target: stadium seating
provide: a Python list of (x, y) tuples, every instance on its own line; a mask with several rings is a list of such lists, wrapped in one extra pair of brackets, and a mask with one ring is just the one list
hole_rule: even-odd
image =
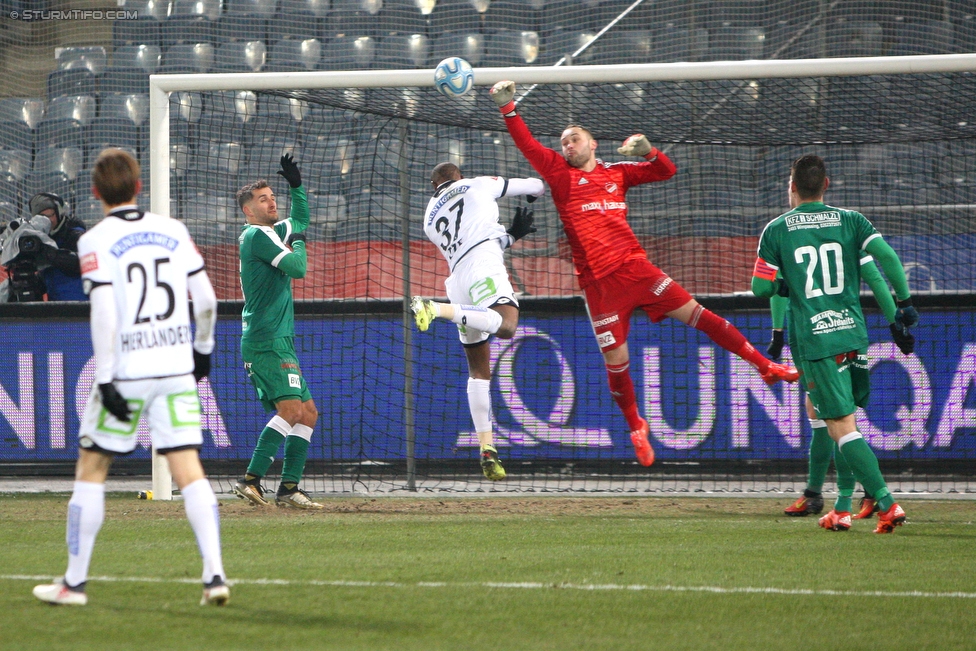
[(244, 143), (249, 146), (267, 142), (276, 141), (296, 142), (299, 137), (299, 123), (288, 116), (265, 116), (256, 117), (249, 121), (244, 129)]
[(542, 32), (547, 33), (556, 30), (578, 30), (597, 31), (603, 26), (598, 26), (592, 11), (581, 11), (584, 5), (578, 0), (548, 0), (542, 9), (539, 21), (539, 28)]
[(326, 19), (316, 14), (306, 13), (288, 13), (282, 12), (268, 20), (267, 34), (270, 39), (320, 40), (326, 36), (331, 37), (332, 33), (323, 26), (327, 24)]
[(216, 20), (220, 17), (222, 10), (222, 0), (171, 0), (170, 11), (170, 16), (199, 16), (211, 20)]
[(199, 42), (174, 45), (167, 49), (163, 58), (163, 64), (160, 69), (159, 73), (203, 73), (211, 71), (214, 66), (215, 55), (213, 45), (209, 43)]
[(709, 45), (707, 58), (714, 61), (723, 60), (738, 60), (759, 59), (763, 58), (763, 50), (765, 38), (765, 30), (758, 26), (719, 26), (708, 31)]
[(882, 52), (884, 41), (883, 27), (877, 22), (859, 20), (855, 21), (845, 20), (839, 20), (827, 25), (826, 38), (827, 56), (838, 57), (879, 56)]
[(257, 106), (259, 116), (287, 117), (295, 121), (300, 123), (309, 118), (311, 111), (311, 106), (307, 101), (291, 98), (272, 95), (262, 96)]
[(246, 41), (242, 40), (223, 43), (215, 50), (214, 64), (215, 70), (219, 72), (260, 72), (265, 64), (267, 56), (266, 45), (262, 40)]
[(952, 52), (953, 38), (953, 27), (950, 22), (941, 20), (927, 20), (915, 21), (902, 19), (895, 22), (894, 37), (895, 42), (890, 53), (894, 55), (910, 55), (943, 54)]
[(479, 65), (484, 61), (485, 45), (485, 37), (477, 31), (455, 31), (440, 33), (434, 40), (430, 60), (437, 61), (452, 56), (459, 56), (465, 59), (473, 66)]
[(247, 160), (243, 168), (243, 176), (249, 179), (268, 178), (274, 176), (279, 168), (280, 157), (285, 154), (291, 154), (297, 162), (305, 167), (304, 149), (294, 140), (279, 139), (253, 143), (245, 148)]
[(367, 69), (371, 66), (375, 58), (376, 40), (370, 36), (346, 34), (340, 34), (326, 44), (320, 66), (322, 69), (329, 70)]
[(20, 150), (31, 152), (33, 147), (34, 133), (32, 129), (26, 124), (22, 122), (14, 122), (0, 121), (0, 148)]
[(653, 34), (653, 48), (651, 52), (652, 61), (663, 62), (696, 61), (703, 60), (707, 53), (709, 45), (709, 34), (705, 28), (688, 28), (674, 24), (667, 24)]
[(268, 18), (262, 14), (227, 14), (213, 24), (213, 37), (215, 43), (224, 43), (234, 41), (266, 41), (268, 37)]
[(137, 45), (123, 45), (114, 49), (112, 60), (113, 68), (126, 68), (143, 70), (147, 74), (154, 74), (161, 64), (162, 52), (158, 45), (141, 44)]
[(56, 48), (55, 53), (58, 69), (63, 70), (86, 69), (96, 76), (102, 73), (106, 66), (107, 56), (105, 48), (101, 46), (70, 46)]
[[(8, 200), (0, 200), (0, 226), (4, 226), (12, 220), (19, 218), (20, 212), (18, 208), (19, 202), (18, 200)], [(3, 191), (1, 184), (0, 186), (0, 192), (3, 192), (4, 197), (12, 198), (12, 196)]]
[(430, 42), (424, 34), (388, 34), (383, 37), (378, 44), (376, 56), (376, 66), (382, 68), (422, 68), (427, 66), (430, 50)]
[(354, 142), (349, 139), (323, 139), (310, 142), (306, 140), (305, 158), (308, 174), (303, 174), (303, 180), (307, 185), (309, 191), (324, 194), (344, 194), (351, 185), (351, 177), (356, 149)]
[(481, 15), (473, 6), (469, 0), (439, 0), (429, 17), (429, 30), (432, 35), (439, 35), (449, 31), (462, 33), (471, 32), (479, 32), (482, 27)]
[(244, 15), (261, 16), (267, 18), (272, 16), (276, 13), (278, 6), (278, 0), (225, 0), (226, 9), (227, 15)]
[(540, 42), (538, 32), (530, 31), (499, 29), (486, 36), (485, 64), (491, 66), (523, 66), (539, 63), (539, 52)]
[(87, 67), (69, 69), (59, 69), (48, 74), (47, 81), (47, 98), (54, 98), (66, 95), (94, 95), (98, 90), (98, 79)]
[(283, 39), (274, 43), (271, 47), (266, 68), (267, 71), (309, 71), (318, 69), (322, 54), (322, 44), (317, 38), (309, 39)]
[(824, 31), (822, 23), (805, 21), (789, 21), (785, 20), (774, 23), (769, 29), (764, 47), (765, 58), (774, 59), (819, 58), (825, 55), (824, 39), (823, 35)]
[(117, 118), (126, 120), (137, 126), (141, 126), (146, 122), (149, 112), (149, 100), (147, 94), (103, 93), (99, 97), (99, 116), (103, 118)]
[[(9, 98), (0, 98), (0, 122), (9, 123), (21, 123), (29, 129), (33, 129), (43, 118), (45, 108), (43, 98), (21, 98), (11, 97)], [(0, 137), (2, 137), (2, 130), (0, 130)]]
[(161, 20), (165, 19), (168, 14), (170, 7), (170, 0), (126, 0), (125, 5), (126, 10), (136, 11), (141, 19), (152, 19)]
[(30, 171), (32, 164), (32, 155), (30, 150), (22, 149), (14, 149), (0, 148), (0, 178), (7, 179), (23, 180)]
[(33, 175), (37, 176), (42, 175), (56, 174), (60, 173), (69, 181), (73, 181), (84, 168), (84, 151), (78, 147), (42, 147), (37, 149), (32, 170)]
[(541, 12), (525, 2), (514, 0), (492, 0), (482, 17), (483, 29), (487, 32), (499, 30), (534, 31), (538, 33), (541, 29)]
[(127, 45), (161, 45), (161, 26), (160, 21), (154, 18), (143, 18), (141, 13), (139, 20), (116, 20), (113, 24), (112, 44), (114, 49)]
[[(594, 31), (584, 31), (566, 28), (549, 31), (543, 38), (541, 64), (554, 64), (563, 57), (568, 57), (592, 41), (595, 35)], [(590, 64), (594, 62), (594, 49), (592, 45), (574, 58), (573, 63), (584, 64)]]
[(392, 34), (410, 35), (415, 34), (427, 35), (428, 21), (428, 14), (424, 14), (413, 1), (403, 0), (398, 2), (394, 0), (385, 0), (382, 9), (378, 15), (377, 33), (380, 37)]
[(144, 68), (120, 67), (113, 66), (106, 69), (100, 80), (99, 89), (101, 93), (140, 93), (149, 94), (149, 74)]
[(88, 95), (78, 95), (74, 96), (62, 96), (51, 99), (48, 104), (44, 119), (38, 128), (42, 127), (44, 122), (63, 119), (76, 121), (82, 126), (87, 126), (96, 115), (97, 106), (95, 97)]
[(174, 15), (163, 21), (161, 28), (161, 46), (166, 49), (179, 44), (212, 43), (214, 39), (213, 28), (214, 23), (210, 20), (201, 16)]
[(652, 40), (651, 32), (647, 30), (616, 30), (607, 33), (596, 39), (591, 48), (595, 63), (607, 64), (646, 63), (653, 61)]

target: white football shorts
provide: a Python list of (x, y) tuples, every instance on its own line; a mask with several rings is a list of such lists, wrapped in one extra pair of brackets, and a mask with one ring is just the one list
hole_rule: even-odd
[(141, 419), (146, 418), (153, 446), (156, 450), (202, 445), (201, 410), (196, 384), (192, 374), (171, 377), (126, 381), (115, 381), (115, 385), (120, 394), (127, 399), (132, 414), (129, 422), (120, 422), (103, 407), (98, 386), (94, 383), (86, 405), (79, 434), (83, 449), (90, 441), (105, 451), (127, 454), (137, 447), (137, 428)]
[[(504, 252), (498, 240), (490, 240), (472, 249), (461, 259), (445, 282), (445, 286), (448, 298), (451, 303), (487, 308), (499, 304), (519, 306), (504, 263)], [(491, 334), (476, 329), (458, 324), (459, 338), (462, 343), (467, 345), (480, 343), (488, 339)]]

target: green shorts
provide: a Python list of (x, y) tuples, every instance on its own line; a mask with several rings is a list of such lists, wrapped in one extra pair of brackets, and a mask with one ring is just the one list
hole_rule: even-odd
[(867, 348), (833, 357), (810, 361), (800, 361), (801, 379), (804, 388), (809, 395), (818, 418), (825, 419), (841, 418), (855, 412), (857, 407), (866, 407), (870, 394), (870, 378), (866, 354)]
[(312, 399), (298, 362), (292, 337), (275, 339), (267, 342), (248, 342), (242, 340), (241, 351), (245, 370), (255, 389), (266, 411), (275, 411), (277, 403), (289, 399), (297, 399), (305, 402)]

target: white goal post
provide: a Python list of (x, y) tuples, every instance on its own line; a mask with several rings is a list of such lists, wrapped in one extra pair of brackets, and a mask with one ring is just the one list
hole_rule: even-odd
[[(500, 80), (509, 79), (521, 85), (520, 96), (528, 90), (524, 86), (533, 84), (632, 83), (658, 81), (748, 80), (770, 78), (802, 78), (939, 73), (976, 72), (976, 53), (959, 54), (842, 58), (732, 61), (681, 63), (501, 68), (474, 68), (475, 92), (486, 92), (488, 87)], [(270, 91), (339, 88), (420, 88), (433, 86), (433, 69), (414, 70), (367, 70), (323, 72), (280, 72), (150, 75), (150, 108), (149, 117), (150, 157), (149, 184), (152, 212), (170, 214), (170, 147), (169, 126), (171, 93), (183, 91)], [(172, 500), (172, 480), (166, 463), (153, 451), (153, 499)]]

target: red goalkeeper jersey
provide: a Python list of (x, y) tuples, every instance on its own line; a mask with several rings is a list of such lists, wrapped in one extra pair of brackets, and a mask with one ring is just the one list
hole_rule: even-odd
[(586, 287), (594, 281), (610, 274), (630, 259), (647, 257), (627, 221), (626, 191), (632, 186), (671, 178), (676, 172), (676, 166), (660, 151), (652, 161), (607, 163), (597, 159), (597, 166), (589, 173), (570, 166), (560, 153), (544, 146), (535, 139), (522, 119), (517, 115), (505, 118), (507, 127), (516, 145), (534, 168), (548, 184), (572, 251), (574, 267), (581, 287)]

